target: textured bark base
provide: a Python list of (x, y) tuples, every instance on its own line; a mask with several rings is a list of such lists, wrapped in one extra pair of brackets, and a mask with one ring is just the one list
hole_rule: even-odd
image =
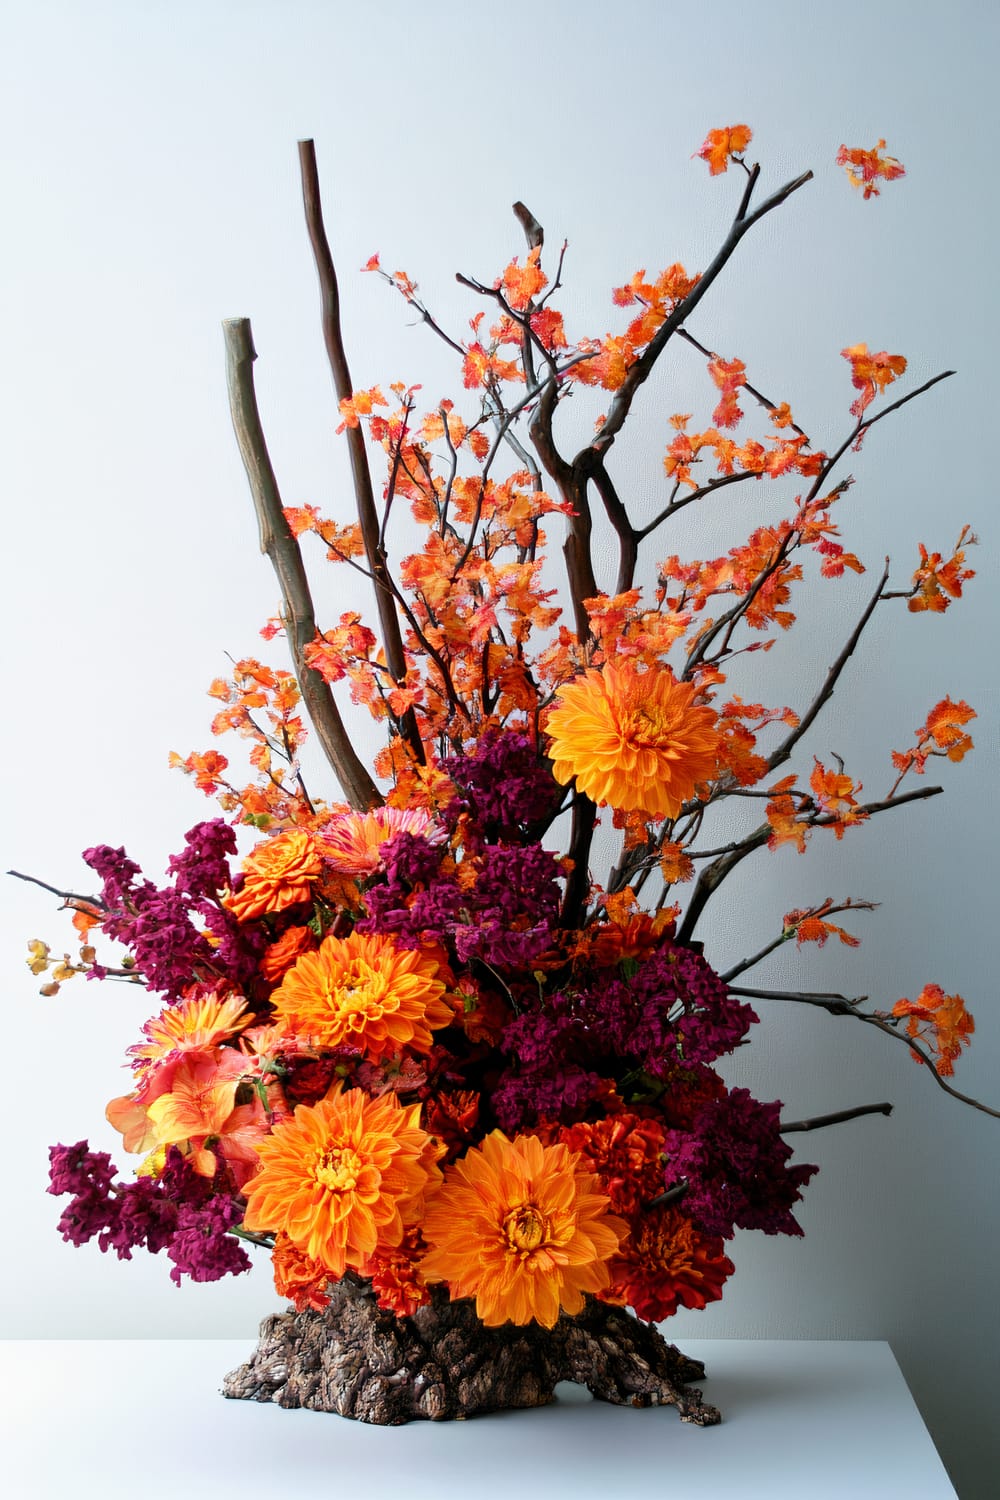
[(705, 1377), (704, 1365), (681, 1354), (655, 1330), (622, 1309), (591, 1300), (581, 1315), (564, 1317), (549, 1331), (536, 1324), (486, 1329), (475, 1316), (474, 1303), (437, 1297), (410, 1318), (400, 1320), (378, 1308), (370, 1295), (341, 1283), (324, 1312), (284, 1313), (264, 1319), (254, 1357), (224, 1380), (224, 1396), (329, 1412), (375, 1424), (396, 1425), (417, 1419), (458, 1419), (497, 1410), (540, 1406), (552, 1401), (555, 1385), (562, 1380), (585, 1385), (598, 1400), (636, 1406), (675, 1405), (682, 1420), (704, 1426), (718, 1423), (720, 1415), (689, 1382)]

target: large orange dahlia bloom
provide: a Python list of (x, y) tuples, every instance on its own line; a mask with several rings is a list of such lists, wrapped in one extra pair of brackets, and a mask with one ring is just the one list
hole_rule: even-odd
[(239, 921), (244, 922), (270, 912), (276, 912), (312, 899), (312, 883), (322, 874), (322, 863), (315, 841), (309, 833), (301, 830), (290, 830), (279, 834), (253, 851), (243, 862), (244, 881), (240, 889), (229, 897), (228, 904)]
[(420, 1266), (426, 1281), (447, 1281), (452, 1298), (475, 1297), (477, 1314), (486, 1326), (535, 1321), (552, 1328), (563, 1310), (573, 1315), (583, 1309), (585, 1293), (599, 1291), (609, 1285), (608, 1261), (616, 1252), (626, 1224), (608, 1213), (609, 1201), (593, 1174), (580, 1168), (580, 1157), (559, 1143), (546, 1147), (534, 1136), (520, 1136), (512, 1140), (496, 1129), (446, 1173), (445, 1184), (430, 1203), (422, 1228), (430, 1250)]
[(716, 771), (720, 740), (714, 710), (694, 703), (695, 685), (677, 681), (667, 669), (640, 671), (630, 662), (624, 661), (588, 671), (562, 687), (546, 724), (555, 779), (565, 784), (575, 777), (578, 789), (596, 802), (624, 811), (638, 811), (655, 818), (675, 818), (699, 782), (710, 780)]
[(275, 1009), (275, 1022), (285, 1031), (324, 1051), (345, 1047), (358, 1049), (373, 1063), (406, 1047), (426, 1053), (432, 1045), (432, 1030), (443, 1027), (453, 1019), (452, 1009), (441, 999), (446, 989), (433, 956), (420, 950), (402, 949), (391, 936), (354, 933), (344, 939), (329, 936), (315, 952), (302, 955), (270, 997)]
[(344, 1092), (339, 1086), (315, 1106), (299, 1106), (291, 1118), (280, 1122), (257, 1147), (261, 1170), (242, 1188), (249, 1204), (243, 1222), (248, 1229), (286, 1235), (295, 1247), (337, 1279), (349, 1267), (359, 1271), (378, 1249), (398, 1247), (408, 1226), (421, 1219), (426, 1195), (440, 1184), (441, 1174), (436, 1162), (439, 1147), (419, 1124), (420, 1105), (403, 1108), (393, 1093), (373, 1099), (357, 1088)]

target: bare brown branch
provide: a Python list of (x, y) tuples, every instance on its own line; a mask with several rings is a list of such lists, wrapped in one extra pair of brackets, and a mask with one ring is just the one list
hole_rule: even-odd
[[(743, 839), (718, 851), (719, 857), (700, 872), (678, 932), (678, 941), (689, 942), (707, 902), (731, 872), (744, 858), (766, 844), (772, 831), (770, 824), (764, 823)], [(856, 811), (870, 816), (901, 806), (912, 800), (922, 800), (942, 793), (943, 787), (933, 786), (881, 801), (859, 805)], [(803, 819), (803, 823), (810, 827), (829, 826), (838, 820), (834, 815), (824, 814)]]
[(855, 649), (881, 598), (889, 577), (889, 561), (887, 557), (881, 578), (878, 585), (850, 636), (835, 661), (829, 669), (821, 689), (800, 720), (768, 758), (768, 766), (771, 771), (782, 765), (789, 759), (794, 747), (809, 729), (823, 708), (833, 695), (838, 680)]
[(781, 1134), (806, 1132), (849, 1121), (864, 1116), (874, 1114), (891, 1115), (894, 1106), (888, 1102), (882, 1102), (843, 1110), (788, 1123), (782, 1121), (778, 1127)]
[[(369, 567), (374, 580), (376, 604), (387, 665), (397, 685), (405, 683), (406, 667), (400, 622), (388, 576), (386, 555), (375, 503), (364, 437), (360, 427), (348, 427), (346, 433), (354, 486), (357, 511)], [(314, 143), (310, 140), (299, 141), (299, 154), (306, 221), (321, 289), (323, 334), (338, 402), (350, 398), (353, 388), (341, 329), (339, 287), (324, 224)], [(400, 718), (400, 727), (413, 755), (421, 764), (426, 757), (412, 708)]]
[(777, 991), (731, 987), (730, 993), (744, 997), (809, 1005), (826, 1010), (831, 1015), (852, 1017), (874, 1027), (893, 1039), (903, 1043), (928, 1067), (936, 1084), (949, 1095), (994, 1118), (1000, 1119), (999, 1111), (956, 1089), (939, 1073), (929, 1052), (916, 1040), (894, 1026), (881, 1016), (861, 1011), (857, 1008), (867, 997), (858, 997), (852, 1000), (842, 995), (805, 992)]
[(98, 898), (62, 890), (34, 876), (11, 869), (6, 872), (8, 876), (33, 884), (63, 899), (67, 905), (73, 905), (78, 909), (92, 908), (96, 911), (106, 910), (104, 903)]
[(253, 380), (253, 362), (256, 358), (249, 319), (232, 319), (224, 323), (229, 399), (232, 418), (258, 521), (261, 549), (268, 557), (279, 580), (283, 601), (283, 616), (303, 701), (320, 743), (349, 803), (361, 810), (381, 803), (381, 794), (354, 749), (328, 684), (305, 663), (304, 650), (317, 636), (314, 608), (299, 545), (288, 526), (262, 429)]
[(622, 384), (615, 394), (606, 417), (592, 443), (577, 456), (577, 461), (585, 464), (588, 451), (606, 452), (623, 426), (638, 389), (645, 382), (670, 338), (687, 319), (725, 267), (747, 231), (763, 217), (786, 201), (792, 194), (812, 178), (812, 172), (808, 171), (786, 184), (763, 203), (751, 215), (745, 212), (746, 195), (721, 247), (693, 289), (665, 320), (643, 353), (629, 369)]

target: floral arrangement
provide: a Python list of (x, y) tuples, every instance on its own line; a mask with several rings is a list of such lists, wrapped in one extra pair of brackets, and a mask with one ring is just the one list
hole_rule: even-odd
[[(731, 229), (705, 272), (639, 270), (612, 293), (623, 326), (601, 338), (571, 335), (556, 304), (567, 248), (549, 261), (540, 224), (516, 204), (528, 249), (491, 282), (459, 277), (485, 304), (462, 337), (440, 326), (408, 275), (367, 264), (455, 354), (464, 395), (422, 410), (416, 386), (353, 388), (340, 332), (339, 291), (324, 231), (312, 143), (301, 146), (306, 213), (322, 289), (324, 327), (354, 479), (356, 518), (282, 506), (257, 415), (249, 324), (227, 324), (230, 399), (262, 535), (282, 585), (283, 613), (263, 633), (288, 637), (295, 675), (246, 657), (209, 689), (219, 706), (212, 729), (247, 741), (254, 779), (241, 788), (219, 750), (171, 757), (225, 813), (191, 829), (160, 887), (119, 847), (84, 852), (99, 887), (90, 898), (63, 892), (82, 943), (75, 958), (32, 942), (31, 965), (51, 993), (73, 973), (146, 985), (157, 1007), (131, 1052), (132, 1086), (106, 1112), (140, 1166), (128, 1180), (85, 1142), (52, 1148), (51, 1192), (70, 1196), (58, 1225), (65, 1239), (117, 1252), (167, 1251), (173, 1279), (211, 1280), (248, 1270), (254, 1246), (268, 1251), (278, 1292), (299, 1310), (323, 1311), (338, 1283), (364, 1284), (380, 1309), (408, 1319), (438, 1295), (471, 1300), (484, 1327), (554, 1325), (596, 1299), (653, 1322), (718, 1299), (734, 1268), (726, 1247), (738, 1228), (799, 1235), (794, 1209), (815, 1167), (792, 1162), (791, 1133), (889, 1107), (880, 1103), (801, 1123), (723, 1081), (715, 1065), (749, 1037), (758, 996), (822, 1006), (901, 1040), (944, 1090), (974, 1027), (961, 999), (934, 983), (883, 1012), (840, 996), (749, 990), (738, 979), (781, 943), (858, 943), (836, 919), (872, 904), (847, 897), (793, 910), (759, 953), (720, 975), (695, 935), (707, 902), (743, 859), (851, 834), (874, 817), (941, 790), (921, 781), (931, 759), (962, 760), (974, 710), (949, 698), (931, 706), (910, 747), (894, 752), (886, 793), (871, 801), (843, 764), (796, 765), (801, 739), (823, 710), (876, 609), (903, 600), (909, 613), (946, 611), (970, 577), (967, 526), (949, 553), (921, 549), (913, 576), (892, 587), (887, 563), (814, 699), (796, 707), (743, 701), (731, 680), (742, 654), (769, 650), (795, 623), (798, 595), (865, 570), (833, 519), (851, 481), (837, 470), (877, 424), (945, 376), (886, 400), (907, 360), (858, 342), (842, 351), (853, 393), (847, 430), (827, 449), (815, 447), (784, 401), (757, 390), (743, 361), (704, 347), (685, 325), (745, 235), (808, 182), (808, 172), (756, 203), (760, 169), (746, 160), (752, 132), (744, 124), (710, 132), (699, 153), (714, 177), (735, 168), (741, 180)], [(712, 416), (664, 415), (663, 499), (641, 520), (618, 491), (611, 457), (636, 396), (670, 343), (708, 364), (690, 404)], [(720, 506), (737, 484), (774, 494), (787, 510), (717, 557), (660, 556), (651, 587), (635, 583), (640, 547), (689, 504)], [(320, 629), (302, 558), (304, 543), (372, 581), (377, 628), (353, 611)], [(354, 751), (331, 687), (341, 682), (388, 732), (371, 772)], [(880, 143), (836, 157), (868, 199), (904, 171)], [(318, 796), (302, 772), (305, 708), (344, 800)], [(596, 402), (593, 436), (569, 456), (559, 420), (568, 399)], [(595, 499), (617, 545), (616, 576), (600, 586), (592, 549)], [(422, 544), (393, 564), (393, 523), (408, 504)], [(597, 821), (616, 829), (621, 847), (610, 869), (593, 867)], [(564, 528), (567, 613), (561, 610), (547, 528)], [(719, 847), (710, 834), (710, 810), (727, 802), (740, 830)], [(254, 851), (238, 861), (235, 824), (259, 831)], [(97, 934), (125, 950), (116, 962), (97, 957)], [(371, 479), (371, 455), (381, 464), (381, 502)]]

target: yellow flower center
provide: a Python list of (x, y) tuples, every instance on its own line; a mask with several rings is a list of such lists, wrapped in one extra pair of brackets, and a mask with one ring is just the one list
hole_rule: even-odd
[(315, 1176), (322, 1186), (335, 1193), (346, 1193), (354, 1190), (363, 1165), (361, 1158), (351, 1148), (333, 1147), (328, 1149), (318, 1158), (315, 1169)]
[(643, 748), (660, 748), (676, 728), (676, 716), (664, 712), (658, 704), (645, 701), (621, 715), (620, 732), (626, 743)]
[(385, 975), (364, 961), (355, 961), (333, 990), (331, 998), (342, 1013), (348, 1029), (359, 1029), (364, 1027), (366, 1021), (380, 1018), (386, 1009), (395, 1009), (391, 1002)]
[(508, 1251), (523, 1258), (539, 1247), (548, 1237), (549, 1225), (547, 1218), (533, 1204), (527, 1203), (518, 1206), (507, 1213), (503, 1221), (503, 1232)]

